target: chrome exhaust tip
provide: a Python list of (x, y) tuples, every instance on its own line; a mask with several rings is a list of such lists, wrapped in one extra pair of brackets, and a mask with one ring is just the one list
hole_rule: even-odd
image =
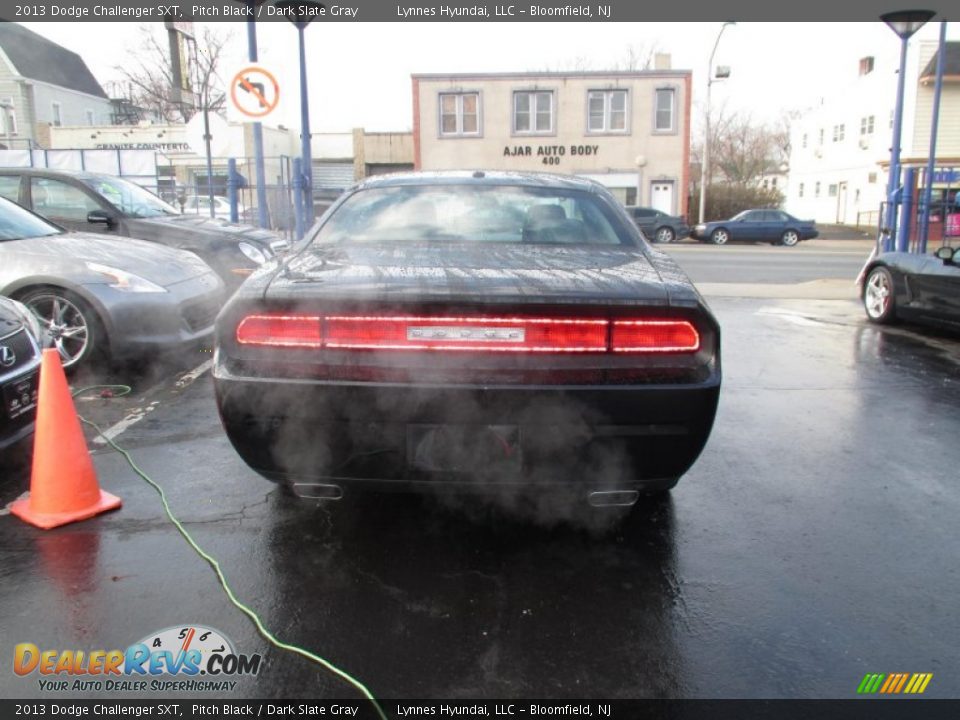
[(639, 491), (633, 490), (613, 490), (611, 491), (595, 491), (588, 494), (588, 503), (593, 507), (631, 507), (639, 500)]
[(342, 499), (343, 495), (343, 491), (340, 485), (316, 483), (293, 483), (291, 486), (292, 492), (299, 498), (316, 500), (335, 501)]

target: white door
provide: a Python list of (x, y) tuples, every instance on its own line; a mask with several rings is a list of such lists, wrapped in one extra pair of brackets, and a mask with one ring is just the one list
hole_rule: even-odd
[(651, 207), (672, 216), (674, 204), (673, 199), (674, 183), (671, 181), (654, 181), (651, 186)]
[(847, 221), (846, 217), (847, 213), (847, 182), (838, 183), (837, 224), (845, 224)]

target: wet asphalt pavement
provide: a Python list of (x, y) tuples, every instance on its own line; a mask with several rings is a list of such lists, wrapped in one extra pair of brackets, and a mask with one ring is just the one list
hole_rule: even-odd
[[(178, 376), (131, 398), (81, 400), (81, 411), (108, 424), (142, 413), (117, 439), (143, 469), (166, 488), (172, 508), (203, 547), (218, 558), (239, 599), (254, 608), (278, 638), (317, 652), (364, 682), (375, 695), (386, 698), (688, 698), (852, 698), (865, 672), (933, 672), (926, 697), (960, 697), (960, 626), (957, 622), (960, 483), (960, 339), (914, 328), (879, 329), (866, 324), (855, 301), (721, 299), (710, 302), (723, 327), (724, 385), (714, 432), (700, 460), (667, 499), (646, 501), (618, 528), (605, 530), (488, 508), (450, 507), (434, 497), (366, 496), (324, 506), (287, 497), (242, 465), (219, 428), (209, 374)], [(163, 515), (158, 496), (114, 453), (98, 446), (95, 459), (103, 487), (124, 499), (120, 511), (53, 531), (41, 532), (9, 516), (0, 517), (0, 607), (5, 665), (14, 643), (29, 641), (48, 648), (120, 649), (161, 628), (197, 623), (220, 629), (242, 653), (263, 653), (266, 664), (257, 678), (242, 679), (231, 697), (358, 697), (357, 691), (303, 658), (270, 647), (248, 619), (230, 605), (210, 567), (191, 550)], [(22, 678), (0, 672), (2, 697), (57, 697), (38, 690), (37, 675)], [(4, 505), (20, 492), (14, 477), (2, 484)]]

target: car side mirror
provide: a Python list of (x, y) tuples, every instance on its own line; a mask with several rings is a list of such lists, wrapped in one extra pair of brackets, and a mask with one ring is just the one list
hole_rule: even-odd
[(955, 249), (953, 248), (944, 246), (937, 249), (935, 253), (936, 257), (946, 263), (956, 262), (957, 258), (957, 252), (960, 248)]
[(114, 219), (108, 212), (101, 210), (94, 210), (87, 213), (87, 222), (93, 224), (104, 224), (108, 226), (113, 226)]

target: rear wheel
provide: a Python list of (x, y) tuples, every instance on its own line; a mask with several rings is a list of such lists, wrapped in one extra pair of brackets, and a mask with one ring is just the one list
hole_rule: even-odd
[(671, 243), (675, 241), (676, 235), (673, 229), (667, 226), (659, 228), (656, 232), (655, 236), (657, 243)]
[(72, 371), (102, 354), (106, 344), (105, 334), (98, 316), (88, 303), (74, 293), (61, 288), (48, 287), (34, 289), (18, 297), (39, 319), (50, 339), (53, 347), (58, 351), (64, 370)]
[(864, 285), (863, 302), (868, 319), (872, 322), (880, 324), (887, 324), (895, 321), (895, 306), (894, 285), (891, 273), (885, 267), (879, 266), (871, 270)]
[(723, 228), (719, 228), (712, 231), (710, 238), (712, 243), (716, 245), (723, 245), (727, 244), (730, 238), (729, 232)]
[(793, 230), (786, 230), (780, 238), (780, 244), (784, 246), (791, 247), (797, 245), (800, 239), (798, 231)]

